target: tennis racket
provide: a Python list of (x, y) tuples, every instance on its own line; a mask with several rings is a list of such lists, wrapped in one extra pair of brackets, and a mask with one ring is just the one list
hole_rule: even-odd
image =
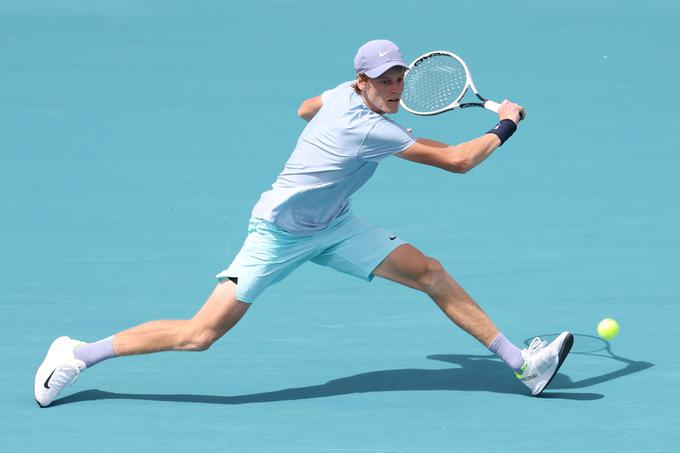
[[(466, 64), (459, 56), (447, 51), (431, 51), (419, 57), (410, 64), (404, 80), (404, 89), (400, 103), (405, 110), (416, 115), (435, 115), (458, 108), (482, 107), (498, 114), (500, 104), (494, 101), (486, 99), (478, 93)], [(480, 102), (460, 102), (469, 89), (470, 88)], [(522, 111), (520, 119), (525, 116)]]

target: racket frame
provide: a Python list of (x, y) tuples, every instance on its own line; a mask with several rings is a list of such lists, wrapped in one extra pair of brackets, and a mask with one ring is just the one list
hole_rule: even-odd
[[(493, 112), (498, 113), (500, 104), (494, 101), (485, 98), (479, 94), (473, 81), (471, 74), (467, 65), (461, 58), (452, 52), (441, 50), (428, 52), (416, 58), (409, 66), (409, 70), (413, 69), (420, 63), (433, 56), (441, 55), (450, 57), (455, 59), (461, 64), (465, 71), (466, 83), (464, 88), (456, 99), (452, 103), (445, 107), (434, 111), (425, 112), (417, 111), (408, 107), (403, 101), (403, 97), (400, 101), (401, 106), (407, 111), (413, 114), (423, 116), (430, 116), (435, 115), (458, 108), (482, 107)], [(473, 102), (459, 103), (466, 94), (469, 88), (481, 102)]]

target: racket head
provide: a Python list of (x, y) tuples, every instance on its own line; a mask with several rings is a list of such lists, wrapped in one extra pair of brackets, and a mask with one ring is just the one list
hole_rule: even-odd
[(435, 115), (458, 107), (460, 101), (466, 93), (472, 82), (468, 67), (462, 59), (451, 52), (439, 50), (425, 53), (414, 60), (410, 65), (404, 79), (404, 89), (400, 102), (401, 106), (410, 113), (418, 115)]

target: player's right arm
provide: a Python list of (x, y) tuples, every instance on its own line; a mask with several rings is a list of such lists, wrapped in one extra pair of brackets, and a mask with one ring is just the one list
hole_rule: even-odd
[(298, 109), (298, 116), (305, 120), (305, 121), (309, 121), (316, 115), (323, 105), (322, 95), (319, 95), (312, 98), (307, 99), (303, 101)]
[(486, 134), (482, 136), (467, 142), (452, 146), (437, 141), (424, 138), (418, 138), (415, 143), (405, 150), (395, 155), (407, 160), (439, 168), (456, 173), (466, 173), (486, 159), (496, 149), (500, 146), (500, 140), (496, 135)]
[[(482, 136), (460, 144), (452, 146), (433, 140), (422, 138), (418, 138), (414, 144), (400, 153), (395, 154), (399, 157), (422, 164), (433, 166), (455, 173), (466, 173), (481, 163), (488, 157), (501, 145), (501, 141), (497, 135), (488, 133)], [(499, 120), (509, 119), (518, 125), (523, 110), (522, 106), (505, 100), (501, 105), (499, 112)]]

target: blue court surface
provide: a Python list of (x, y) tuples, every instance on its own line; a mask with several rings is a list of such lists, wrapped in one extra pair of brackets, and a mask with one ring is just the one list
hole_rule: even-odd
[[(0, 5), (0, 304), (3, 357), (0, 450), (10, 452), (56, 451), (277, 452), (680, 452), (680, 361), (678, 352), (680, 221), (680, 151), (677, 144), (680, 4), (676, 1), (471, 2), (255, 1), (1, 0)], [(356, 214), (386, 227), (440, 261), (516, 344), (569, 329), (576, 334), (574, 349), (543, 398), (532, 398), (501, 361), (453, 324), (424, 295), (378, 278), (370, 284), (309, 263), (267, 291), (236, 328), (205, 353), (166, 353), (109, 360), (85, 372), (52, 407), (39, 410), (32, 397), (32, 378), (52, 339), (63, 334), (91, 342), (148, 320), (190, 318), (213, 288), (215, 274), (229, 264), (245, 236), (251, 207), (280, 171), (305, 123), (295, 116), (299, 102), (353, 77), (352, 59), (359, 44), (380, 37), (396, 41), (408, 61), (429, 50), (450, 49), (467, 60), (480, 93), (498, 101), (506, 97), (525, 105), (528, 115), (517, 134), (480, 167), (462, 176), (393, 158), (385, 160), (372, 180), (353, 199)], [(495, 125), (495, 115), (478, 108), (424, 118), (400, 112), (393, 118), (419, 135), (455, 144), (476, 137)], [(622, 333), (608, 344), (596, 337), (596, 323), (607, 316), (619, 320)]]

